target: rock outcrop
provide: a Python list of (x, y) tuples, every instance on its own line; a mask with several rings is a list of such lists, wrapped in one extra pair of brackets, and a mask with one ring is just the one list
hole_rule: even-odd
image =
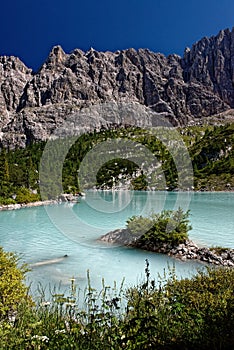
[(109, 232), (101, 237), (100, 241), (112, 244), (117, 244), (130, 247), (137, 248), (154, 252), (168, 255), (179, 259), (184, 261), (189, 260), (195, 260), (210, 264), (230, 267), (234, 267), (234, 249), (226, 248), (217, 248), (200, 247), (196, 244), (190, 240), (187, 240), (183, 243), (176, 246), (171, 246), (170, 244), (164, 243), (157, 244), (147, 241), (142, 242), (139, 236), (135, 236), (126, 229), (118, 229), (113, 231)]
[(22, 94), (27, 83), (29, 81), (32, 79), (32, 70), (28, 68), (16, 57), (10, 56), (11, 57), (3, 56), (0, 59), (0, 128), (6, 125), (11, 119), (18, 108)]
[(164, 117), (174, 125), (181, 125), (234, 108), (234, 28), (220, 31), (219, 35), (209, 38), (204, 38), (193, 45), (191, 49), (186, 49), (183, 57), (172, 55), (166, 57), (162, 54), (152, 52), (146, 49), (135, 50), (131, 49), (113, 52), (99, 52), (91, 48), (87, 53), (77, 49), (67, 55), (60, 46), (54, 47), (45, 62), (36, 74), (32, 72), (17, 57), (0, 57), (0, 141), (2, 146), (15, 147), (16, 145), (22, 147), (32, 140), (46, 140), (56, 128), (62, 125), (65, 119), (71, 116), (78, 121), (78, 127), (98, 128), (102, 125), (117, 124), (129, 124), (128, 115), (125, 110), (124, 118), (115, 117), (113, 122), (112, 111), (104, 115), (98, 109), (90, 123), (88, 112), (80, 121), (80, 111), (87, 107), (111, 102), (116, 105), (125, 103), (144, 106), (146, 110), (154, 111), (154, 119)]

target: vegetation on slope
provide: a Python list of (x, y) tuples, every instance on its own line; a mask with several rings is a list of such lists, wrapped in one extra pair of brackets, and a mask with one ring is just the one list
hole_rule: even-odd
[(221, 126), (216, 126), (212, 129), (206, 129), (203, 138), (194, 144), (189, 150), (193, 160), (195, 180), (195, 185), (197, 189), (220, 190), (226, 190), (230, 188), (234, 189), (234, 180), (233, 176), (234, 172), (234, 151), (233, 147), (234, 141), (234, 124)]
[[(120, 185), (125, 183), (133, 189), (144, 190), (149, 186), (157, 190), (174, 190), (178, 188), (178, 174), (175, 162), (168, 147), (153, 134), (148, 131), (130, 127), (126, 128), (122, 127), (118, 129), (104, 130), (83, 135), (73, 144), (68, 153), (63, 165), (62, 183), (64, 192), (77, 193), (80, 189), (78, 176), (80, 165), (85, 156), (95, 145), (115, 139), (130, 140), (136, 144), (145, 146), (157, 159), (161, 165), (161, 171), (153, 168), (146, 174), (138, 163), (134, 161), (134, 156), (128, 159), (118, 158), (105, 161), (103, 152), (103, 163), (97, 172), (95, 185), (102, 189)], [(227, 190), (234, 189), (234, 152), (233, 148), (234, 134), (234, 124), (219, 126), (194, 126), (178, 129), (188, 149), (193, 166), (194, 174), (194, 190)], [(29, 202), (39, 200), (40, 196), (39, 180), (40, 160), (46, 143), (42, 142), (29, 145), (25, 149), (9, 150), (2, 149), (0, 153), (0, 203), (5, 204)], [(46, 179), (48, 189), (47, 193), (48, 199), (53, 198), (61, 193), (61, 189), (58, 185), (57, 177), (59, 173), (59, 152), (62, 142), (54, 140), (52, 159), (48, 159), (48, 169), (53, 169), (55, 175)], [(93, 186), (90, 176), (90, 167), (85, 165), (83, 171), (83, 181), (86, 188)], [(144, 152), (136, 145), (135, 153), (144, 159)], [(90, 164), (95, 167), (97, 161), (95, 153), (90, 157)], [(169, 135), (165, 130), (165, 139), (170, 143)], [(165, 184), (160, 181), (162, 174), (165, 178)], [(185, 185), (182, 189), (186, 190), (186, 180)], [(176, 142), (174, 146), (176, 152)], [(178, 157), (182, 156), (179, 152)]]

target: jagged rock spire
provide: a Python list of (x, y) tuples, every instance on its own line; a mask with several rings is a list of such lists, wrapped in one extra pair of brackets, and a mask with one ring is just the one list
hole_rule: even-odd
[(234, 107), (234, 28), (220, 31), (217, 36), (203, 38), (190, 48), (186, 48), (183, 57), (172, 55), (166, 57), (162, 54), (152, 52), (147, 49), (130, 49), (113, 52), (99, 52), (92, 48), (87, 52), (77, 49), (67, 55), (60, 46), (53, 47), (47, 59), (38, 72), (34, 74), (17, 58), (4, 56), (0, 58), (0, 131), (3, 145), (10, 142), (16, 144), (20, 140), (22, 146), (28, 134), (33, 140), (46, 139), (50, 133), (62, 119), (66, 118), (68, 114), (78, 110), (82, 107), (91, 104), (113, 101), (117, 103), (123, 101), (133, 102), (145, 106), (166, 117), (176, 125), (185, 124), (190, 120), (219, 113)]

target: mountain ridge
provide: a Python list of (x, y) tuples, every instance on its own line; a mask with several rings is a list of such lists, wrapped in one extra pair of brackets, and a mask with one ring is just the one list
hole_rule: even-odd
[[(234, 108), (234, 28), (222, 30), (215, 36), (203, 38), (195, 43), (190, 49), (186, 48), (182, 57), (174, 54), (168, 56), (145, 49), (129, 49), (112, 52), (101, 52), (91, 49), (85, 52), (79, 49), (73, 50), (70, 54), (66, 54), (60, 46), (53, 47), (47, 58), (38, 71), (34, 72), (23, 63), (19, 58), (11, 56), (0, 56), (0, 147), (23, 147), (30, 142), (48, 139), (52, 132), (64, 122), (71, 115), (79, 120), (79, 111), (83, 108), (105, 103), (121, 104), (125, 103), (142, 106), (147, 110), (153, 111), (156, 118), (164, 117), (172, 124), (176, 126), (199, 122), (201, 118), (209, 117)], [(93, 122), (93, 128), (99, 128), (103, 122), (103, 117), (98, 111)], [(88, 116), (82, 120), (80, 127), (91, 124)], [(111, 113), (106, 119), (107, 124), (113, 120)], [(119, 124), (120, 120), (116, 116), (114, 123)]]

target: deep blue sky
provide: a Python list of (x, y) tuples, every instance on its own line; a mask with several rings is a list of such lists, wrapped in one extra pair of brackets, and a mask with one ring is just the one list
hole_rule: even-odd
[(111, 51), (132, 47), (137, 48), (148, 48), (156, 52), (161, 52), (167, 55), (171, 53), (183, 54), (183, 50), (187, 46), (191, 47), (193, 43), (205, 36), (217, 35), (219, 30), (234, 27), (234, 0), (228, 0), (122, 0), (86, 0), (82, 1), (78, 0), (5, 0), (1, 5), (0, 34), (0, 55), (12, 55), (19, 56), (27, 66), (37, 70), (46, 58), (54, 45), (60, 44), (67, 53), (76, 48), (80, 48), (85, 51), (92, 47), (98, 50)]

